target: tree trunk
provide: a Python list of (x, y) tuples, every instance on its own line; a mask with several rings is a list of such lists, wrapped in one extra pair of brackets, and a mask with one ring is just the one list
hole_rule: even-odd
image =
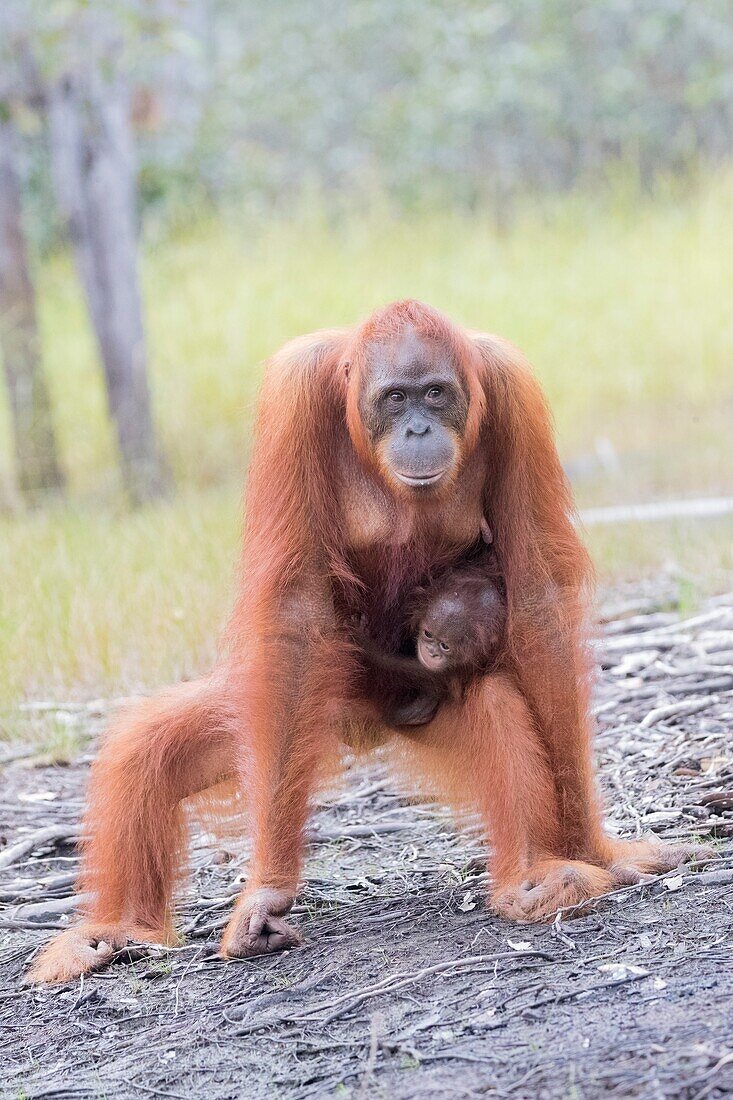
[(22, 219), (21, 185), (18, 171), (16, 134), (12, 121), (0, 115), (0, 345), (9, 394), (14, 433), (17, 480), (26, 501), (36, 504), (45, 493), (63, 490), (64, 480), (58, 461), (48, 392), (41, 367), (34, 287), (30, 272)]
[(104, 367), (109, 409), (116, 428), (126, 486), (135, 504), (165, 494), (168, 479), (156, 443), (147, 376), (146, 351), (137, 263), (134, 155), (127, 85), (118, 75), (106, 80), (97, 69), (63, 77), (52, 89), (49, 96), (49, 124), (55, 182), (59, 202), (68, 227), (78, 271), (83, 284)]

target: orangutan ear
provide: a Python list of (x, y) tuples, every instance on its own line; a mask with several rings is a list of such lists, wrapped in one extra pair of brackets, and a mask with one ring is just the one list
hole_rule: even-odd
[(343, 362), (343, 368), (345, 377), (348, 382), (349, 379), (351, 364), (348, 360)]

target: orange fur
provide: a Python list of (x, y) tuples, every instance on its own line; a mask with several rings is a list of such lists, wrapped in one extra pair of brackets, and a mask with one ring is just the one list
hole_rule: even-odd
[[(434, 778), (456, 803), (482, 812), (493, 847), (494, 903), (500, 913), (518, 919), (548, 919), (559, 905), (576, 904), (620, 881), (691, 853), (611, 843), (603, 832), (592, 767), (588, 660), (583, 637), (592, 570), (573, 523), (573, 501), (555, 449), (550, 418), (538, 386), (518, 352), (498, 338), (468, 333), (428, 306), (409, 300), (382, 309), (356, 330), (322, 332), (290, 343), (271, 361), (264, 381), (247, 492), (247, 521), (236, 601), (220, 665), (211, 676), (146, 701), (118, 720), (93, 769), (81, 882), (94, 896), (83, 922), (58, 939), (36, 960), (29, 981), (65, 980), (102, 964), (128, 935), (168, 938), (172, 931), (171, 896), (185, 835), (180, 802), (225, 777), (236, 776), (249, 808), (254, 841), (249, 880), (223, 940), (225, 954), (244, 954), (296, 944), (300, 937), (284, 921), (298, 888), (310, 794), (338, 747), (339, 723), (363, 731), (362, 744), (377, 743), (386, 737), (364, 701), (354, 697), (353, 655), (339, 625), (340, 609), (366, 610), (388, 636), (411, 591), (460, 557), (488, 519), (507, 590), (508, 618), (502, 672), (486, 675), (469, 687), (463, 700), (447, 702), (430, 725), (395, 743), (414, 769)], [(407, 327), (448, 354), (469, 402), (459, 459), (449, 488), (421, 501), (395, 489), (381, 474), (358, 408), (368, 346), (390, 346)], [(359, 500), (369, 521), (359, 523)]]

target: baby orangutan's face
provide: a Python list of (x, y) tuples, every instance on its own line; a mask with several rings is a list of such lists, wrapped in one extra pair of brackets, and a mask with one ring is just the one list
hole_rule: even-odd
[(441, 672), (446, 671), (455, 666), (459, 657), (462, 638), (453, 631), (443, 628), (439, 630), (430, 620), (424, 619), (419, 626), (416, 647), (418, 660), (428, 670), (432, 672)]

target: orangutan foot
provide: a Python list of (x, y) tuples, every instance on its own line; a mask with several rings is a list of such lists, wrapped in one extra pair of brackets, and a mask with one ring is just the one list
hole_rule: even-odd
[(301, 934), (284, 920), (283, 915), (290, 911), (295, 896), (289, 891), (263, 887), (243, 897), (238, 903), (221, 941), (220, 955), (225, 958), (248, 958), (300, 946), (303, 942)]
[(58, 935), (45, 947), (32, 964), (22, 981), (26, 984), (57, 983), (71, 981), (82, 975), (102, 968), (110, 962), (116, 952), (127, 944), (132, 935), (129, 930), (119, 924), (98, 924), (83, 922)]
[(699, 864), (704, 863), (714, 857), (715, 851), (710, 846), (691, 844), (673, 844), (652, 840), (622, 841), (611, 842), (611, 858), (607, 866), (615, 887), (633, 885), (647, 881), (651, 877), (680, 868), (687, 864)]
[(531, 923), (552, 921), (559, 910), (578, 906), (611, 890), (613, 886), (611, 876), (607, 871), (584, 862), (558, 859), (546, 859), (532, 866), (523, 881), (506, 886), (501, 886), (494, 891), (491, 901), (492, 906), (498, 914), (508, 920)]

